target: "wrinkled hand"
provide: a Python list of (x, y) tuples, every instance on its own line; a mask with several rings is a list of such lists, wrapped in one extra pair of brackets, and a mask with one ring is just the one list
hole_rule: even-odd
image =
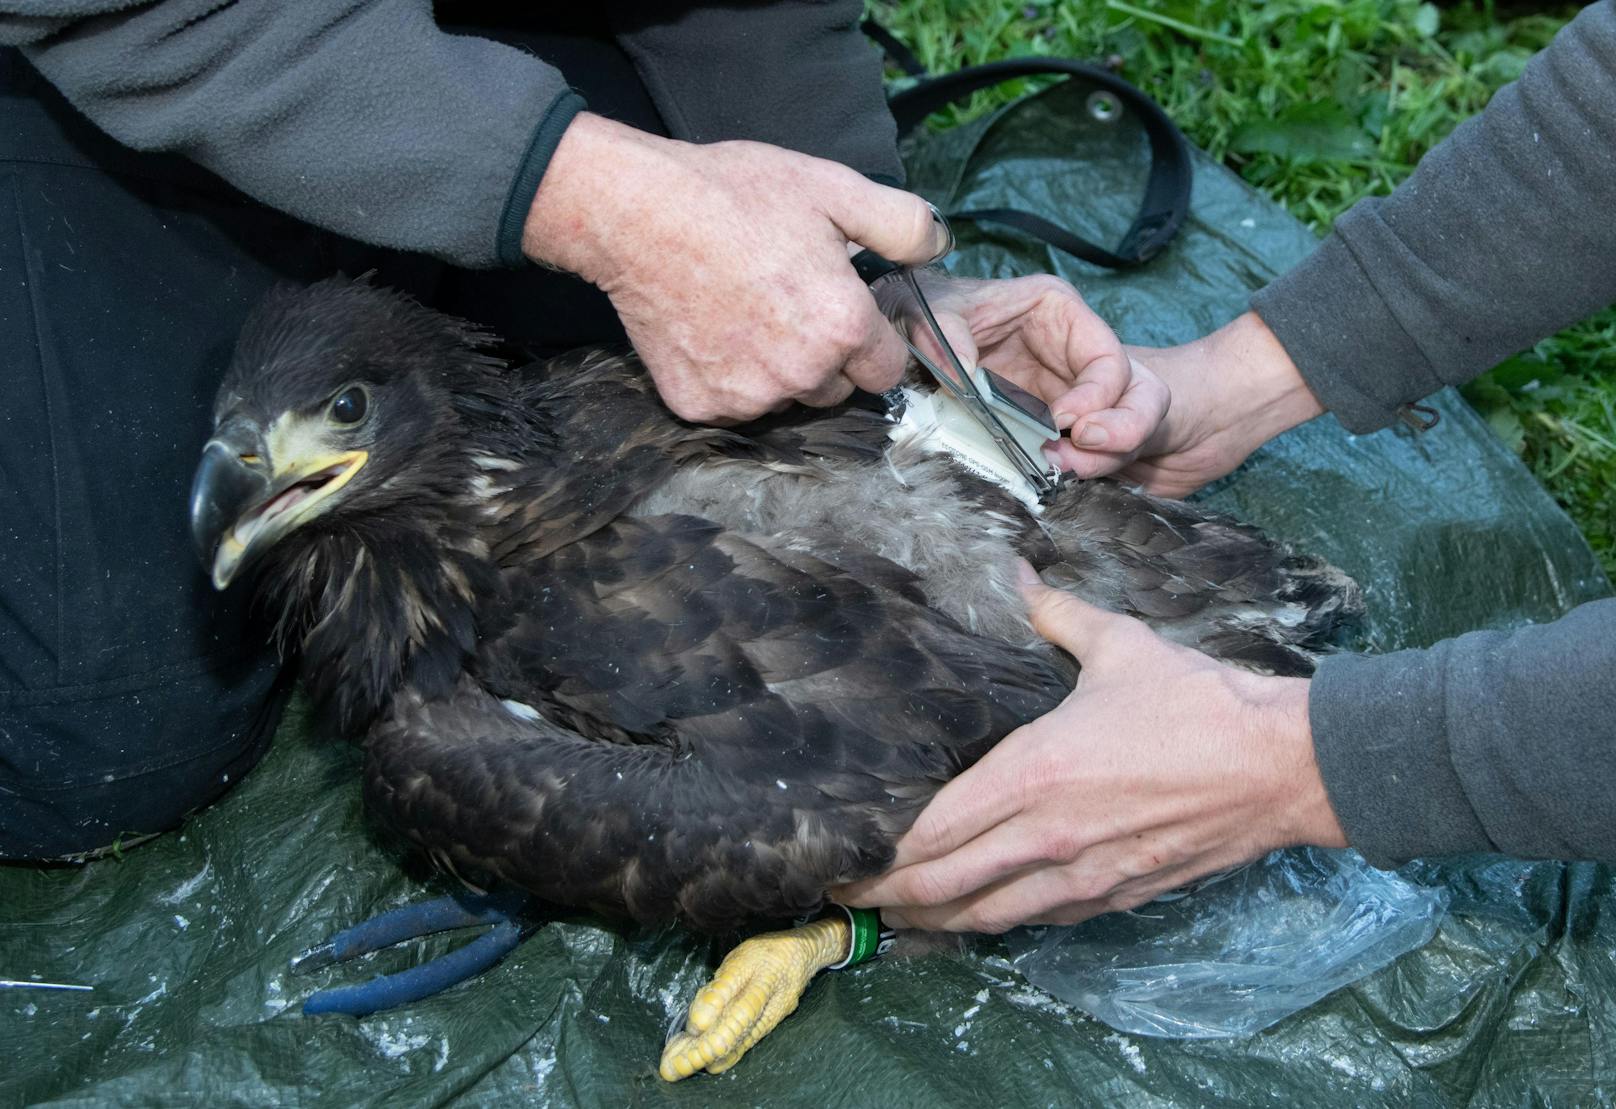
[(1163, 640), (1139, 621), (1099, 610), (1063, 592), (1044, 587), (1026, 566), (1022, 584), (1035, 628), (1079, 659), (1084, 668), (1075, 690), (1057, 709), (1006, 737), (984, 759), (940, 790), (899, 844), (894, 868), (882, 876), (832, 892), (844, 904), (879, 907), (895, 927), (996, 933), (1023, 923), (1073, 923), (1104, 912), (1131, 908), (1191, 881), (1291, 844), (1345, 845), (1315, 763), (1307, 717), (1307, 680), (1250, 675)]
[[(1091, 310), (1071, 285), (1051, 275), (994, 281), (951, 279), (930, 273), (924, 277), (927, 297), (947, 338), (965, 364), (983, 364), (1045, 400), (1066, 436), (1051, 447), (1063, 469), (1085, 479), (1113, 473), (1132, 462), (1166, 416), (1171, 398), (1167, 386), (1147, 367), (1130, 359), (1113, 330)], [(909, 332), (928, 356), (941, 357), (928, 346), (924, 329), (910, 325)]]
[(659, 138), (586, 113), (570, 124), (534, 198), (523, 237), (528, 256), (574, 272), (606, 291), (665, 402), (679, 416), (699, 423), (754, 418), (793, 400), (813, 405), (835, 405), (857, 386), (877, 393), (897, 383), (908, 357), (902, 343), (849, 263), (849, 242), (898, 262), (923, 263), (935, 257), (943, 242), (925, 202), (915, 195), (876, 184), (839, 164), (760, 143), (734, 142), (697, 145)]

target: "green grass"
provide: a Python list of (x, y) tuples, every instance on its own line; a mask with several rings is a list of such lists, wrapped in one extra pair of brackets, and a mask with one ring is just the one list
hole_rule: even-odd
[[(1047, 54), (1106, 60), (1160, 101), (1189, 137), (1320, 232), (1362, 196), (1388, 193), (1410, 173), (1422, 154), (1489, 101), (1577, 9), (1569, 7), (1495, 9), (1467, 3), (1441, 8), (1408, 0), (1198, 2), (1145, 0), (868, 0), (869, 12), (900, 36), (935, 71), (1007, 57)], [(1465, 388), (1466, 395), (1578, 523), (1613, 576), (1616, 568), (1616, 308), (1538, 344)], [(1026, 90), (1009, 87), (979, 96), (952, 116), (961, 119)]]

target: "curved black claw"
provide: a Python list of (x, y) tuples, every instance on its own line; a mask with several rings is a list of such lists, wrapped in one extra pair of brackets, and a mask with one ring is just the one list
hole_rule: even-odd
[(507, 890), (489, 894), (456, 894), (391, 910), (347, 929), (300, 954), (291, 962), (294, 973), (310, 972), (411, 939), (478, 924), (495, 926), (472, 942), (411, 969), (355, 985), (323, 989), (307, 998), (302, 1011), (306, 1014), (341, 1013), (358, 1017), (421, 1000), (487, 970), (516, 947), (528, 932), (518, 919), (530, 902), (525, 892)]

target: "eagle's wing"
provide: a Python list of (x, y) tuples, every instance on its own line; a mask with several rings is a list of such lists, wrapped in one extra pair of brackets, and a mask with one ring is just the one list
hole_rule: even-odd
[(1049, 583), (1068, 588), (1107, 607), (1142, 618), (1163, 635), (1238, 665), (1279, 674), (1311, 674), (1318, 655), (1362, 615), (1362, 595), (1353, 580), (1321, 559), (1294, 553), (1252, 527), (1183, 502), (1157, 498), (1109, 481), (1067, 483), (1042, 520), (1058, 551), (1048, 563), (1033, 558)]
[(794, 550), (790, 537), (744, 538), (691, 516), (621, 518), (528, 567), (508, 569), (510, 617), (503, 631), (484, 642), (471, 679), (447, 705), (399, 699), (399, 712), (370, 738), (370, 797), (383, 816), (457, 866), (491, 870), (555, 900), (660, 919), (675, 913), (698, 927), (722, 930), (748, 918), (787, 916), (817, 907), (826, 886), (879, 871), (890, 862), (892, 846), (927, 797), (1014, 727), (1053, 708), (1070, 688), (1070, 670), (1046, 652), (973, 636), (925, 606), (908, 572), (864, 552)]

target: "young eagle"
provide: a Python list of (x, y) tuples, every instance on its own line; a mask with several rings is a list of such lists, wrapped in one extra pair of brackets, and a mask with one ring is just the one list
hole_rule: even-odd
[[(1104, 481), (1067, 483), (1041, 515), (884, 415), (858, 408), (800, 411), (733, 430), (692, 426), (672, 417), (633, 358), (594, 353), (512, 371), (484, 353), (488, 336), (390, 291), (342, 278), (272, 294), (247, 322), (222, 387), (192, 494), (192, 529), (215, 586), (224, 589), (251, 567), (317, 706), (364, 746), (364, 790), (371, 811), (455, 872), (502, 878), (555, 903), (714, 931), (814, 914), (830, 887), (881, 872), (924, 802), (1008, 732), (1055, 707), (1075, 683), (1076, 665), (1032, 634), (1014, 583), (1018, 554), (1057, 584), (1222, 659), (1283, 674), (1309, 673), (1314, 651), (1358, 602), (1351, 583), (1319, 561), (1287, 553), (1238, 523)], [(719, 972), (746, 974), (749, 945), (763, 964), (793, 963), (772, 1000), (726, 987), (698, 1001), (689, 1033), (663, 1059), (666, 1078), (726, 1066), (789, 1011), (813, 970), (842, 958), (846, 932), (822, 922), (744, 944)]]

